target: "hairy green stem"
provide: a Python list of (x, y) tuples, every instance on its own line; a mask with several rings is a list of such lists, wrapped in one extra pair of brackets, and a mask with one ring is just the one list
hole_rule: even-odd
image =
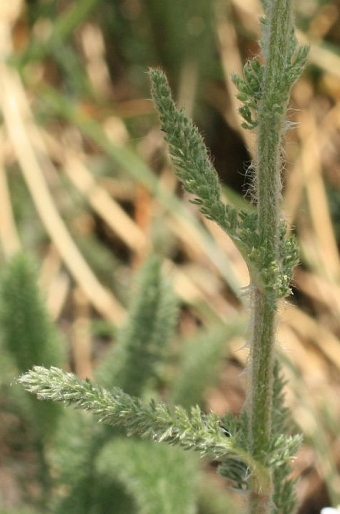
[[(283, 79), (287, 63), (293, 24), (291, 0), (273, 0), (269, 20), (269, 38), (264, 37), (264, 43), (267, 48), (263, 48), (265, 60), (266, 58), (262, 86), (262, 98), (259, 109), (259, 116), (256, 173), (256, 178), (258, 210), (258, 228), (261, 238), (270, 253), (275, 252), (278, 258), (278, 237), (280, 213), (279, 203), (281, 195), (281, 140), (286, 118), (286, 106), (288, 99), (288, 91), (285, 99), (278, 86)], [(282, 100), (286, 102), (282, 106)]]
[[(262, 49), (265, 60), (261, 100), (258, 113), (258, 130), (256, 164), (256, 193), (258, 220), (257, 230), (266, 254), (271, 256), (273, 272), (268, 276), (268, 281), (265, 285), (257, 283), (256, 278), (252, 277), (252, 288), (251, 307), (253, 318), (249, 381), (247, 404), (249, 419), (249, 445), (251, 454), (260, 462), (265, 463), (265, 450), (271, 437), (272, 421), (273, 377), (275, 341), (275, 330), (277, 302), (276, 270), (280, 268), (279, 242), (281, 183), (281, 142), (284, 129), (288, 92), (285, 99), (277, 84), (281, 83), (288, 59), (290, 41), (293, 27), (292, 4), (291, 0), (274, 0), (267, 2), (267, 24), (262, 43)], [(271, 512), (273, 488), (272, 479), (269, 471), (267, 491), (253, 490), (249, 497), (248, 513), (253, 514), (266, 514)]]
[[(253, 310), (253, 326), (252, 343), (250, 359), (250, 372), (247, 403), (249, 419), (249, 444), (250, 452), (260, 463), (265, 460), (265, 449), (271, 436), (272, 414), (273, 380), (274, 354), (274, 340), (276, 309), (276, 302), (265, 293), (256, 287), (252, 294)], [(268, 469), (267, 491), (255, 491), (249, 498), (249, 514), (259, 513), (265, 514), (270, 512), (271, 497), (273, 492), (272, 477)]]

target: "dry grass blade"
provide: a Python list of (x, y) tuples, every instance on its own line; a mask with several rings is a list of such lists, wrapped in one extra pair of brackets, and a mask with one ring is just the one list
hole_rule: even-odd
[[(0, 153), (0, 237), (2, 245), (2, 249), (6, 257), (8, 258), (16, 252), (20, 250), (21, 247), (19, 235), (15, 223), (6, 173), (4, 165), (4, 155)], [(4, 135), (1, 131), (0, 136), (0, 147), (5, 148), (5, 140)]]
[(321, 172), (321, 164), (320, 153), (321, 149), (318, 131), (317, 131), (314, 119), (307, 113), (301, 117), (301, 122), (298, 128), (302, 140), (309, 142), (309, 152), (303, 152), (303, 158), (300, 162), (300, 169), (304, 177), (304, 186), (307, 194), (309, 206), (309, 211), (315, 235), (318, 240), (317, 246), (322, 270), (328, 275), (330, 280), (337, 281), (340, 277), (340, 265), (339, 254), (333, 228)]
[(81, 160), (78, 155), (71, 155), (68, 151), (65, 158), (65, 171), (75, 187), (87, 198), (92, 208), (124, 242), (132, 251), (141, 256), (146, 255), (150, 245), (145, 235), (114, 199), (109, 195), (107, 191), (97, 184), (93, 177)]
[(115, 298), (98, 281), (78, 250), (67, 230), (55, 206), (44, 177), (38, 157), (30, 138), (30, 130), (33, 130), (28, 103), (20, 80), (15, 71), (9, 69), (4, 63), (0, 63), (0, 76), (1, 106), (6, 123), (7, 130), (29, 189), (37, 209), (46, 229), (62, 256), (65, 263), (76, 280), (88, 296), (96, 309), (106, 318), (119, 325), (123, 321), (125, 314), (124, 310)]

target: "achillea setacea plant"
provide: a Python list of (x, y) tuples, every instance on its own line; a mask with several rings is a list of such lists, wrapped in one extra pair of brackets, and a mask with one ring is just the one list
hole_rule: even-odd
[[(265, 17), (262, 19), (261, 58), (251, 60), (245, 65), (243, 78), (234, 77), (243, 106), (240, 111), (246, 128), (255, 131), (256, 141), (252, 189), (256, 212), (240, 211), (222, 201), (219, 180), (201, 136), (191, 121), (174, 104), (166, 77), (160, 70), (150, 70), (153, 100), (158, 112), (176, 174), (187, 192), (192, 194), (203, 215), (217, 223), (232, 239), (242, 254), (248, 266), (251, 279), (249, 290), (251, 309), (247, 397), (242, 415), (237, 418), (228, 415), (221, 420), (215, 413), (204, 414), (197, 406), (187, 410), (180, 406), (174, 407), (153, 401), (146, 404), (135, 396), (146, 378), (135, 359), (129, 331), (138, 338), (138, 324), (143, 320), (135, 315), (127, 333), (127, 341), (118, 354), (126, 366), (137, 366), (138, 380), (132, 388), (124, 379), (122, 369), (114, 371), (115, 379), (107, 382), (108, 390), (53, 367), (49, 369), (38, 366), (21, 376), (18, 382), (40, 399), (64, 403), (95, 413), (103, 423), (124, 429), (127, 434), (182, 447), (219, 460), (219, 472), (236, 487), (247, 493), (248, 512), (252, 514), (293, 514), (295, 505), (294, 484), (289, 478), (291, 460), (300, 442), (300, 437), (289, 435), (288, 414), (284, 406), (283, 385), (276, 356), (275, 333), (278, 300), (288, 294), (293, 267), (297, 261), (297, 248), (280, 211), (281, 191), (282, 145), (284, 133), (289, 126), (286, 115), (290, 89), (301, 74), (309, 51), (305, 46), (300, 47), (294, 34), (292, 0), (262, 0)], [(154, 338), (150, 343), (147, 332), (139, 331), (142, 338), (137, 344), (138, 350), (135, 355), (145, 364), (158, 359), (162, 340), (159, 334), (167, 320), (160, 312), (155, 324)], [(110, 376), (106, 366), (105, 377)]]

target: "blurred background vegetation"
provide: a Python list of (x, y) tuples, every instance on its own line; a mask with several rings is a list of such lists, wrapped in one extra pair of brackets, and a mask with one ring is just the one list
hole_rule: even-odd
[[(62, 335), (65, 366), (83, 377), (92, 377), (125, 319), (135, 273), (152, 251), (160, 255), (180, 302), (178, 332), (171, 349), (172, 356), (156, 388), (166, 399), (168, 383), (173, 381), (172, 398), (184, 393), (176, 381), (177, 355), (182, 339), (202, 335), (202, 330), (243, 319), (245, 299), (241, 292), (248, 284), (247, 269), (229, 239), (217, 227), (202, 218), (178, 185), (171, 171), (165, 145), (150, 98), (147, 68), (158, 65), (167, 73), (177, 102), (196, 122), (205, 139), (222, 182), (226, 201), (251, 207), (248, 187), (254, 136), (242, 130), (231, 72), (241, 73), (245, 60), (258, 54), (260, 4), (255, 0), (17, 0), (0, 2), (0, 256), (3, 268), (15, 253), (21, 250), (35, 258), (41, 290), (50, 316)], [(301, 264), (295, 271), (292, 296), (280, 308), (278, 342), (288, 380), (287, 397), (297, 429), (304, 433), (304, 444), (294, 465), (298, 481), (299, 514), (319, 512), (321, 506), (340, 504), (340, 259), (340, 0), (296, 0), (296, 16), (300, 40), (310, 42), (310, 65), (293, 91), (289, 118), (295, 130), (288, 133), (284, 156), (284, 214), (299, 238)], [(39, 450), (31, 437), (31, 428), (19, 408), (14, 408), (10, 383), (15, 377), (5, 358), (1, 364), (0, 419), (0, 512), (40, 503), (43, 486), (37, 467)], [(244, 397), (246, 356), (246, 329), (241, 328), (223, 346), (223, 359), (203, 395), (202, 405), (221, 414), (240, 411)], [(217, 479), (208, 463), (202, 463), (206, 476), (222, 496), (228, 494), (225, 483)], [(209, 505), (209, 491), (201, 502), (201, 513), (220, 512)]]

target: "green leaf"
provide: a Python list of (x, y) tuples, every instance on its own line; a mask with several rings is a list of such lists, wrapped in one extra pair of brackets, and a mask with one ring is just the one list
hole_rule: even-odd
[[(192, 514), (196, 513), (195, 498), (195, 483), (197, 475), (197, 462), (188, 455), (175, 448), (164, 445), (156, 445), (149, 441), (131, 440), (119, 438), (107, 444), (97, 458), (96, 467), (98, 473), (104, 477), (111, 477), (115, 480), (119, 480), (124, 485), (127, 492), (133, 497), (138, 514)], [(112, 501), (114, 506), (114, 497)]]
[(78, 409), (88, 410), (99, 417), (99, 421), (112, 426), (123, 427), (129, 436), (133, 435), (159, 442), (166, 442), (172, 445), (178, 445), (185, 449), (191, 449), (198, 452), (202, 455), (208, 455), (213, 458), (218, 458), (234, 450), (231, 438), (226, 438), (220, 430), (220, 421), (217, 415), (213, 413), (206, 415), (197, 407), (192, 407), (189, 413), (179, 405), (171, 409), (162, 403), (156, 403), (152, 400), (149, 404), (144, 405), (139, 398), (132, 397), (118, 388), (114, 388), (109, 391), (88, 381), (81, 381), (71, 373), (64, 373), (60, 369), (52, 367), (48, 369), (38, 366), (21, 376), (18, 381), (28, 391), (34, 394), (41, 400), (50, 400), (70, 405)]
[[(1, 276), (0, 295), (0, 315), (1, 347), (17, 368), (17, 372), (22, 373), (35, 364), (54, 365), (60, 365), (63, 359), (63, 345), (58, 333), (50, 320), (37, 285), (37, 277), (33, 263), (26, 255), (18, 252), (5, 267)], [(51, 437), (54, 432), (61, 411), (59, 406), (51, 404), (42, 404), (31, 397), (18, 398), (21, 402), (40, 442)]]
[(160, 260), (153, 255), (144, 265), (139, 275), (133, 301), (129, 311), (128, 321), (119, 334), (117, 343), (97, 371), (96, 378), (106, 387), (118, 386), (131, 395), (140, 396), (144, 388), (157, 373), (159, 364), (163, 361), (169, 340), (173, 335), (177, 320), (177, 302), (169, 283), (162, 275)]
[(199, 331), (195, 336), (188, 341), (183, 341), (180, 356), (179, 368), (176, 374), (172, 388), (171, 401), (174, 404), (179, 404), (187, 408), (197, 404), (202, 405), (203, 401), (203, 395), (205, 390), (215, 384), (219, 377), (219, 371), (223, 362), (222, 357), (230, 339), (237, 334), (243, 334), (245, 330), (245, 324), (243, 319), (236, 319), (225, 325), (221, 326), (217, 326)]
[(33, 366), (41, 364), (48, 366), (52, 365), (60, 366), (63, 359), (63, 349), (61, 341), (55, 327), (50, 320), (40, 292), (37, 285), (37, 275), (33, 263), (26, 255), (19, 253), (13, 257), (4, 269), (1, 277), (0, 296), (0, 322), (3, 346), (11, 355), (21, 373)]

